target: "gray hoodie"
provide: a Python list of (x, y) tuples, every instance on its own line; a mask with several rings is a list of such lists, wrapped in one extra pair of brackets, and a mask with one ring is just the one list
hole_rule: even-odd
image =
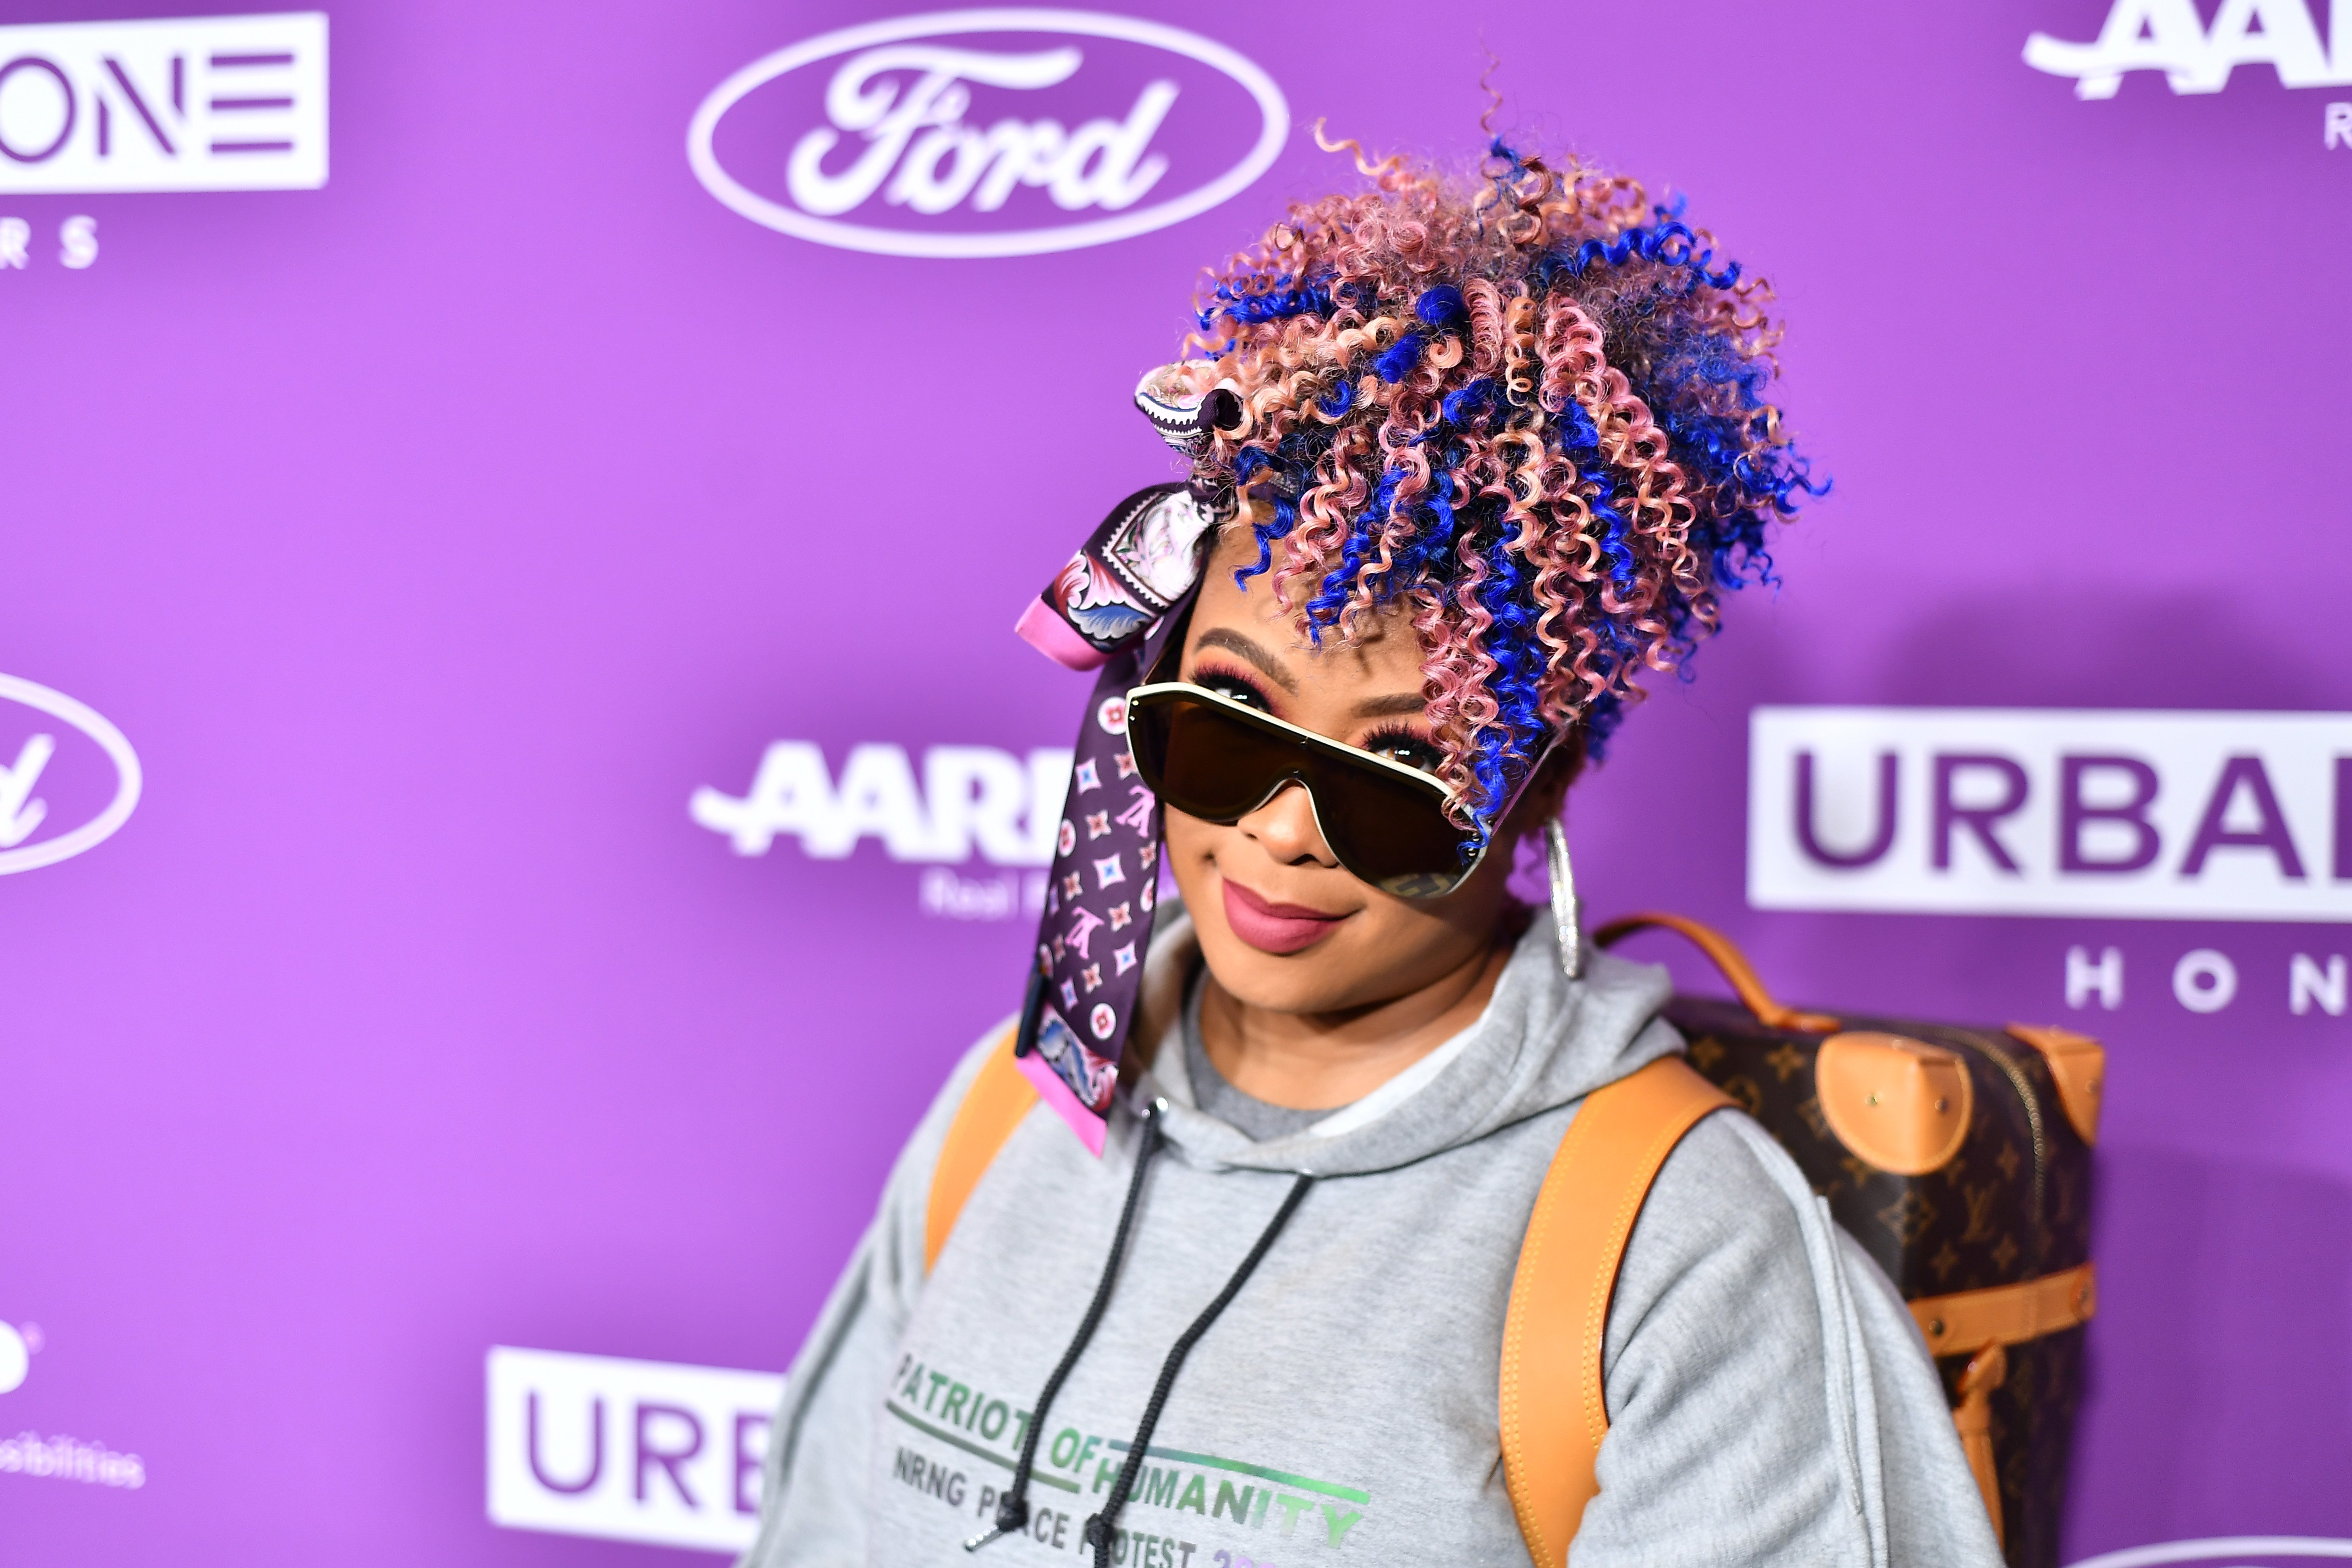
[[(1148, 958), (1143, 1032), (1155, 1050), (1097, 1161), (1048, 1109), (1034, 1108), (974, 1190), (931, 1275), (923, 1273), (925, 1215), (934, 1163), (953, 1113), (998, 1030), (968, 1054), (898, 1159), (874, 1220), (793, 1366), (771, 1441), (762, 1529), (742, 1568), (1087, 1563), (1083, 1523), (1108, 1496), (1169, 1347), (1225, 1284), (1302, 1170), (1320, 1177), (1257, 1270), (1184, 1363), (1122, 1516), (1115, 1560), (1128, 1568), (1428, 1567), (1529, 1563), (1501, 1472), (1497, 1381), (1506, 1301), (1536, 1193), (1581, 1097), (1680, 1046), (1656, 1012), (1669, 991), (1664, 971), (1587, 951), (1580, 982), (1565, 979), (1547, 921), (1521, 939), (1479, 1021), (1367, 1098), (1300, 1131), (1260, 1143), (1197, 1109), (1186, 1072), (1181, 998), (1200, 959), (1188, 921), (1163, 918)], [(1609, 1431), (1570, 1561), (1574, 1568), (1783, 1564), (1795, 1568), (1997, 1568), (2000, 1559), (1918, 1331), (1885, 1276), (1833, 1224), (1789, 1157), (1752, 1121), (1727, 1110), (1703, 1120), (1662, 1168), (1627, 1247), (1603, 1341)], [(1157, 1095), (1170, 1106), (1107, 1318), (1051, 1408), (1038, 1447), (1028, 1530), (966, 1554), (961, 1543), (989, 1530), (1036, 1395), (1076, 1329), (1100, 1276), (1139, 1144), (1135, 1110)]]

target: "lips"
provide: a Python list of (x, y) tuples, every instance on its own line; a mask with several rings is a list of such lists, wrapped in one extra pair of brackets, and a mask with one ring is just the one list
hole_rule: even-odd
[(1285, 904), (1272, 903), (1227, 879), (1222, 882), (1224, 909), (1230, 927), (1244, 942), (1261, 951), (1276, 954), (1297, 953), (1322, 939), (1348, 917)]

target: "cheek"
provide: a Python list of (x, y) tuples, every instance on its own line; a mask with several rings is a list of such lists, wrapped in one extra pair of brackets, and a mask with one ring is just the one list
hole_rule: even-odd
[(1226, 930), (1220, 893), (1213, 885), (1213, 869), (1220, 852), (1220, 840), (1234, 831), (1168, 809), (1163, 816), (1164, 859), (1179, 896), (1202, 934), (1205, 946), (1221, 950), (1231, 939)]
[(1170, 808), (1164, 812), (1163, 834), (1168, 866), (1189, 906), (1197, 900), (1201, 889), (1199, 885), (1224, 840), (1234, 834), (1235, 829), (1205, 822)]

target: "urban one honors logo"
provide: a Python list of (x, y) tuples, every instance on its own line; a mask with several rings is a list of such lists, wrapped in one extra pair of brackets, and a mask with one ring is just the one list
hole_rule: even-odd
[(44, 194), (316, 188), (327, 179), (327, 17), (319, 12), (0, 26), (0, 193)]
[(2162, 72), (2175, 94), (2209, 94), (2224, 89), (2235, 67), (2270, 65), (2283, 86), (2293, 89), (2352, 84), (2352, 6), (2336, 0), (2331, 28), (2332, 59), (2306, 0), (2221, 0), (2210, 29), (2204, 25), (2194, 0), (2114, 0), (2095, 41), (2070, 42), (2037, 31), (2029, 37), (2023, 50), (2024, 62), (2039, 71), (2075, 79), (2078, 98), (2099, 100), (2116, 96), (2125, 74), (2140, 70)]
[(687, 153), (697, 177), (719, 201), (752, 221), (796, 237), (850, 249), (907, 256), (961, 258), (1033, 254), (1097, 245), (1164, 227), (1228, 200), (1265, 172), (1288, 136), (1289, 112), (1278, 88), (1259, 67), (1220, 43), (1152, 21), (1076, 11), (990, 8), (899, 17), (833, 32), (775, 52), (735, 72), (704, 100), (689, 124)]
[(1758, 908), (2313, 921), (2352, 921), (2352, 714), (1766, 707), (1754, 710), (1750, 729), (1748, 893)]
[(122, 732), (91, 708), (56, 690), (14, 677), (0, 674), (0, 874), (28, 870), (56, 863), (89, 849), (114, 833), (131, 816), (140, 798), (142, 776), (138, 758)]
[(495, 1525), (717, 1552), (739, 1552), (751, 1544), (757, 1530), (762, 1460), (784, 1379), (771, 1373), (500, 1346), (487, 1356), (488, 1513)]

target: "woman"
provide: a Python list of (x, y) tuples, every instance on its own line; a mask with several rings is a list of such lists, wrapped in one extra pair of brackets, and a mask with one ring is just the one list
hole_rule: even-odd
[[(1498, 1430), (1506, 1311), (1539, 1186), (1588, 1096), (1676, 1051), (1664, 973), (1578, 947), (1571, 899), (1538, 921), (1505, 889), (1514, 845), (1552, 824), (1585, 752), (1609, 736), (1643, 668), (1673, 670), (1716, 622), (1717, 589), (1768, 574), (1762, 534), (1809, 485), (1764, 394), (1776, 333), (1760, 289), (1629, 180), (1520, 158), (1498, 145), (1474, 184), (1382, 163), (1364, 192), (1297, 207), (1204, 294), (1192, 358), (1148, 378), (1138, 401), (1194, 459), (1193, 479), (1125, 502), (1023, 627), (1067, 663), (1110, 660), (1087, 727), (1017, 1058), (1003, 1030), (974, 1047), (905, 1150), (876, 1220), (794, 1365), (771, 1445), (765, 1514), (751, 1568), (1079, 1559), (1147, 1568), (1559, 1563), (1564, 1544), (1524, 1530)], [(1607, 1425), (1571, 1542), (1575, 1564), (1991, 1564), (2000, 1559), (1922, 1344), (1885, 1277), (1829, 1226), (1789, 1161), (1754, 1123), (1729, 1110), (1698, 1120), (1659, 1168), (1622, 1252), (1601, 1342)], [(1008, 1060), (1039, 1085), (1051, 1114), (1021, 1115), (941, 1228), (940, 1152), (973, 1086)], [(1160, 805), (1174, 899), (1153, 905)]]

